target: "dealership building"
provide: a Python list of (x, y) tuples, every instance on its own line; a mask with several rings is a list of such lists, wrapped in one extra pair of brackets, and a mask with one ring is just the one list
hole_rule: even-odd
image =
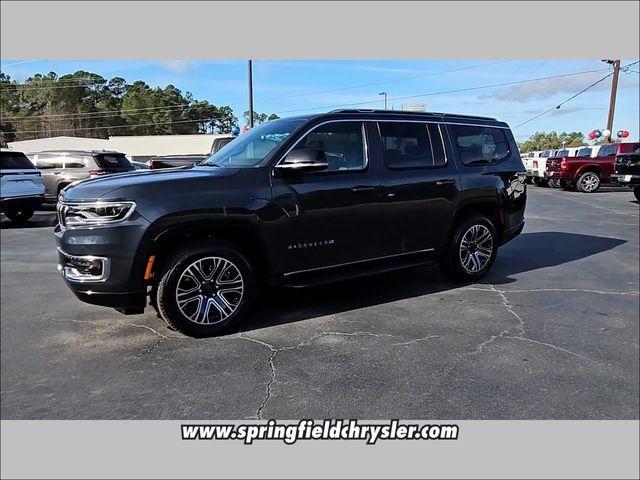
[(191, 135), (167, 135), (111, 136), (107, 139), (62, 136), (12, 142), (8, 142), (8, 147), (13, 150), (31, 153), (53, 150), (106, 150), (122, 152), (131, 160), (145, 163), (155, 156), (170, 155), (204, 155), (209, 153), (216, 138), (229, 135), (204, 134), (195, 134)]

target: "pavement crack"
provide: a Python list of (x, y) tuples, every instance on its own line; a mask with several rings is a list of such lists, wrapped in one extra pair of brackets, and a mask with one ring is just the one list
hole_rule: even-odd
[(619, 291), (597, 290), (593, 289), (567, 288), (549, 288), (527, 289), (499, 290), (492, 286), (494, 288), (466, 287), (462, 287), (461, 290), (483, 291), (487, 292), (492, 291), (500, 291), (506, 294), (517, 293), (553, 292), (564, 292), (583, 293), (604, 294), (626, 296), (636, 296), (640, 295), (640, 292), (636, 291), (629, 291), (625, 292)]
[(414, 344), (418, 342), (429, 340), (435, 338), (439, 338), (439, 336), (437, 335), (430, 335), (425, 337), (419, 338), (404, 342), (391, 344), (393, 345), (391, 346), (406, 346)]
[(509, 336), (505, 338), (509, 338), (533, 343), (549, 347), (553, 349), (561, 351), (573, 356), (581, 358), (595, 364), (599, 364), (599, 363), (587, 357), (577, 353), (555, 345), (550, 343), (544, 342), (520, 336)]
[(491, 290), (499, 294), (502, 300), (503, 304), (507, 311), (513, 315), (517, 319), (518, 323), (517, 328), (519, 332), (519, 336), (524, 336), (524, 331), (525, 325), (524, 320), (520, 316), (514, 309), (505, 295), (505, 292), (497, 288), (493, 285), (491, 285)]

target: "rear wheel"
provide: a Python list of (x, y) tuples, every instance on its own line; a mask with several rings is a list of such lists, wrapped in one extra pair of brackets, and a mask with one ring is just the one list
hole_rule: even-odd
[(179, 251), (167, 261), (157, 289), (156, 300), (157, 310), (169, 326), (184, 334), (196, 337), (214, 336), (225, 332), (236, 326), (244, 320), (256, 294), (255, 275), (249, 263), (239, 251), (230, 245), (217, 243), (201, 243)]
[(33, 216), (35, 209), (32, 207), (27, 207), (23, 206), (21, 207), (15, 207), (11, 208), (6, 211), (6, 216), (14, 223), (18, 224), (22, 224), (26, 222)]
[(575, 184), (569, 181), (565, 180), (560, 180), (560, 184), (561, 188), (568, 191), (572, 191), (575, 190)]
[(460, 222), (456, 227), (449, 246), (440, 259), (440, 265), (444, 272), (454, 279), (464, 281), (474, 281), (480, 279), (489, 271), (496, 257), (498, 245), (497, 231), (490, 219), (483, 215), (475, 215)]
[(633, 190), (634, 194), (635, 197), (638, 202), (640, 202), (640, 186), (635, 186)]
[(561, 180), (557, 179), (550, 179), (548, 182), (549, 186), (553, 188), (560, 188), (561, 186)]
[(585, 193), (592, 193), (598, 190), (600, 183), (600, 178), (598, 174), (594, 172), (586, 172), (581, 174), (576, 184), (578, 190)]

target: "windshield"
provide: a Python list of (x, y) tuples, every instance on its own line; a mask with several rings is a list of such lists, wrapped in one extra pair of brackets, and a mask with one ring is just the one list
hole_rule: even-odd
[(238, 137), (201, 163), (201, 165), (211, 165), (235, 168), (244, 168), (257, 166), (277, 147), (283, 143), (286, 138), (302, 124), (305, 120), (275, 120), (263, 124)]

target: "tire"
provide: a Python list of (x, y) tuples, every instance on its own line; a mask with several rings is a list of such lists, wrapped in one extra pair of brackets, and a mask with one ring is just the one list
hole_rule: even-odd
[[(170, 328), (189, 336), (198, 337), (209, 337), (227, 332), (241, 323), (245, 318), (256, 296), (256, 278), (253, 269), (241, 252), (229, 244), (211, 241), (193, 244), (178, 251), (166, 261), (157, 289), (156, 303), (157, 311)], [(178, 303), (178, 291), (182, 292), (182, 300)]]
[(527, 176), (525, 182), (527, 184), (532, 184), (533, 180), (534, 179), (530, 176)]
[(546, 180), (542, 178), (538, 177), (534, 177), (533, 179), (533, 183), (537, 186), (541, 187), (545, 187), (548, 185)]
[(33, 215), (35, 210), (33, 207), (16, 207), (10, 209), (6, 211), (6, 215), (13, 223), (18, 224), (23, 224), (27, 222)]
[(634, 195), (637, 201), (640, 202), (640, 186), (635, 186), (633, 189)]
[(575, 188), (575, 184), (569, 181), (565, 180), (560, 180), (560, 184), (561, 188), (567, 191), (574, 191), (576, 187)]
[(600, 186), (600, 179), (599, 175), (595, 172), (588, 171), (581, 174), (576, 183), (576, 186), (579, 191), (585, 193), (592, 193), (598, 190)]
[[(478, 280), (484, 276), (490, 269), (496, 257), (498, 246), (498, 237), (496, 229), (490, 219), (483, 215), (476, 215), (465, 218), (456, 225), (448, 247), (439, 260), (442, 270), (452, 279), (465, 282)], [(468, 247), (463, 246), (463, 241), (468, 245), (470, 244), (476, 255), (470, 255)], [(483, 240), (476, 244), (477, 239), (485, 238), (487, 232), (491, 241)], [(473, 245), (478, 245), (485, 248), (476, 249)], [(482, 251), (485, 255), (477, 255)]]
[(553, 188), (560, 188), (561, 186), (561, 180), (557, 179), (552, 179), (548, 181), (549, 186)]

